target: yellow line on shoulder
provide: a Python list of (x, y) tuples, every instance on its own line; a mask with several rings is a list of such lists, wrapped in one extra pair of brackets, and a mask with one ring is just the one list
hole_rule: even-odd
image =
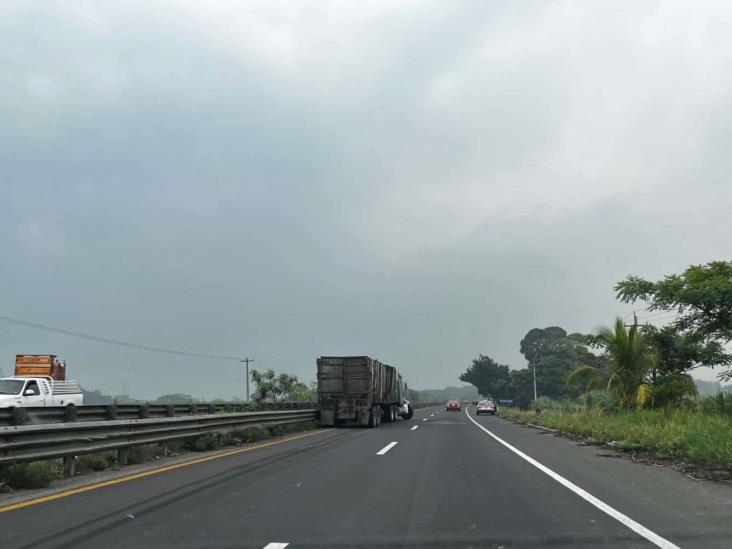
[(6, 512), (43, 503), (109, 486), (118, 484), (201, 463), (280, 444), (306, 437), (326, 432), (329, 430), (317, 430), (317, 431), (291, 436), (278, 440), (237, 449), (224, 451), (213, 455), (193, 459), (170, 465), (91, 484), (11, 504), (0, 506), (0, 513)]

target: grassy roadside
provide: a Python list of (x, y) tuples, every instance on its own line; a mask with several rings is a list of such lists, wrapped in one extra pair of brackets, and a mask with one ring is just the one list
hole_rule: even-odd
[[(169, 442), (164, 446), (160, 444), (149, 444), (130, 447), (127, 465), (133, 465), (156, 461), (165, 456), (183, 455), (188, 453), (209, 451), (214, 449), (252, 443), (290, 434), (318, 428), (317, 421), (280, 426), (260, 427), (250, 427), (224, 433), (211, 433)], [(48, 487), (52, 481), (63, 477), (62, 459), (0, 466), (0, 485), (4, 484), (7, 491), (22, 489), (36, 489)], [(116, 450), (99, 453), (82, 455), (77, 458), (76, 469), (78, 475), (99, 471), (122, 468), (116, 463)]]
[[(604, 444), (623, 451), (647, 453), (660, 460), (673, 460), (682, 461), (705, 468), (732, 471), (732, 418), (721, 415), (696, 413), (680, 410), (631, 410), (612, 413), (543, 411), (539, 416), (532, 411), (523, 411), (503, 407), (500, 414), (509, 419), (523, 423), (531, 423), (558, 430), (560, 434), (574, 438), (578, 437), (595, 444)], [(720, 470), (716, 476), (725, 478)]]

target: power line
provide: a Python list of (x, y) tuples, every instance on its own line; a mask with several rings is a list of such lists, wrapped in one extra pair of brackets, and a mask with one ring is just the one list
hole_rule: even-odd
[(674, 319), (679, 317), (679, 314), (674, 312), (672, 313), (666, 311), (658, 313), (648, 315), (641, 320), (645, 321), (649, 321), (650, 320), (655, 321), (667, 319)]
[(635, 311), (631, 311), (631, 312), (625, 315), (621, 320), (624, 321), (629, 318), (629, 317), (635, 313)]
[(213, 355), (201, 353), (187, 352), (133, 343), (123, 341), (110, 338), (77, 332), (21, 320), (4, 316), (0, 316), (0, 320), (16, 325), (24, 327), (38, 329), (99, 342), (141, 350), (175, 355), (218, 360), (241, 360), (243, 357), (233, 356)]

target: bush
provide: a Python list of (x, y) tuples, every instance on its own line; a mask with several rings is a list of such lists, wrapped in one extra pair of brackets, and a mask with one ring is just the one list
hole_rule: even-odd
[(218, 446), (219, 442), (219, 436), (215, 433), (206, 433), (198, 436), (186, 438), (184, 442), (184, 448), (189, 450), (198, 451), (207, 451), (212, 450)]
[(9, 486), (14, 489), (19, 489), (26, 488), (31, 489), (44, 488), (48, 486), (51, 481), (61, 476), (62, 472), (62, 467), (60, 461), (55, 460), (53, 461), (48, 461), (8, 465), (0, 467), (0, 478)]
[(159, 444), (154, 443), (138, 446), (129, 447), (128, 451), (127, 464), (131, 465), (143, 463), (153, 458), (163, 455), (163, 446)]
[(530, 408), (536, 410), (544, 411), (575, 412), (581, 410), (581, 406), (577, 401), (569, 400), (558, 400), (545, 396), (541, 396), (531, 403)]
[(697, 408), (700, 412), (708, 414), (715, 414), (732, 417), (732, 394), (726, 393), (719, 393), (716, 395), (703, 398), (698, 401)]
[(618, 404), (615, 398), (608, 391), (600, 390), (594, 390), (586, 393), (580, 397), (580, 402), (584, 410), (589, 411), (597, 411), (605, 413), (612, 413), (619, 410)]
[(80, 473), (84, 473), (92, 471), (99, 471), (104, 470), (112, 466), (116, 463), (116, 456), (115, 452), (105, 452), (101, 453), (89, 454), (80, 456), (77, 460), (76, 467)]
[(249, 429), (249, 438), (246, 442), (255, 442), (265, 440), (271, 437), (270, 432), (267, 428), (257, 427)]

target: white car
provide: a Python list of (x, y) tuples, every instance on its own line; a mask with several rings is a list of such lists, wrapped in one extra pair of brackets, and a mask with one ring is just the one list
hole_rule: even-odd
[(0, 378), (0, 408), (17, 407), (83, 406), (83, 393), (78, 382), (74, 381), (56, 381), (48, 377), (11, 377), (9, 378)]
[(494, 401), (490, 400), (483, 400), (478, 403), (476, 407), (476, 415), (480, 415), (484, 413), (491, 415), (495, 415), (497, 411), (497, 407)]

